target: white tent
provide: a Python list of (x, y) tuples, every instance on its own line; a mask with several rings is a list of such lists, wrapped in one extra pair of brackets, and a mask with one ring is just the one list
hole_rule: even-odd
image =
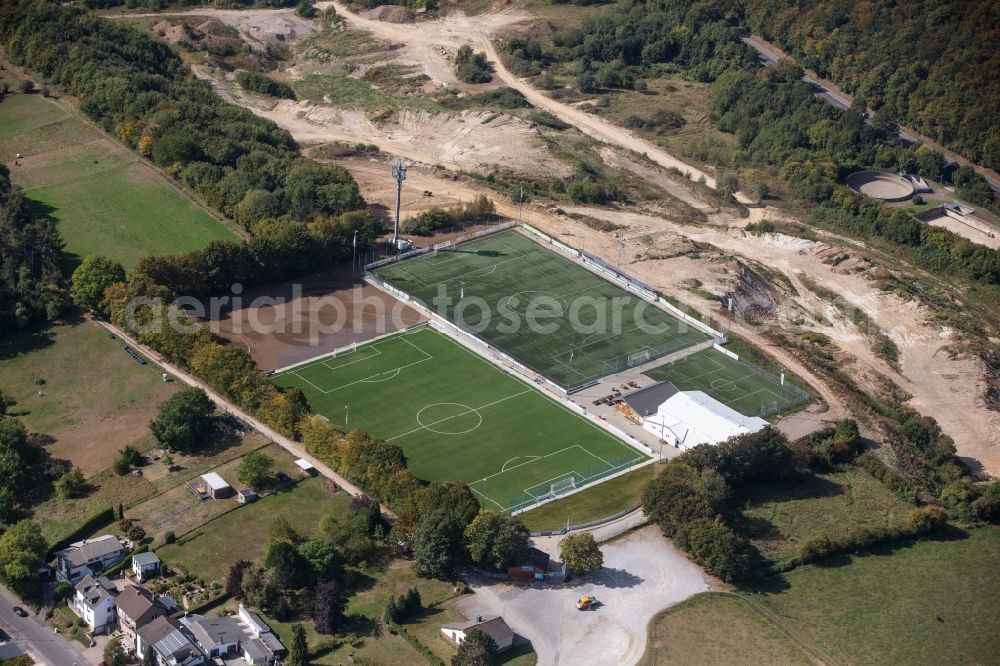
[(734, 436), (758, 431), (770, 424), (762, 418), (745, 416), (700, 391), (679, 391), (657, 407), (656, 412), (643, 418), (643, 427), (665, 441), (685, 449), (704, 443), (715, 444)]

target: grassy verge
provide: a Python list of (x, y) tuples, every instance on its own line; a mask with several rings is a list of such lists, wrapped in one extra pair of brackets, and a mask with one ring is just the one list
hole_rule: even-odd
[(644, 488), (659, 470), (660, 466), (654, 463), (602, 483), (591, 488), (537, 508), (519, 515), (531, 531), (549, 531), (561, 529), (569, 522), (575, 524), (600, 519), (626, 509), (639, 503)]
[(705, 593), (694, 597), (657, 615), (650, 623), (648, 648), (643, 662), (644, 666), (658, 666), (670, 664), (705, 665), (746, 663), (751, 664), (812, 664), (800, 647), (779, 628), (744, 601), (734, 596)]

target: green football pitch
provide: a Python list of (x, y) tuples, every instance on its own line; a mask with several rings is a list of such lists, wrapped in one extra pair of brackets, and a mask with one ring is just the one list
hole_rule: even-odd
[[(692, 345), (709, 337), (654, 305), (534, 241), (514, 229), (377, 269), (376, 275), (501, 350), (529, 368), (568, 389)], [(439, 294), (447, 296), (450, 302), (439, 304)], [(527, 325), (532, 314), (537, 325)]]
[(756, 416), (769, 415), (806, 402), (809, 397), (808, 391), (798, 386), (786, 377), (785, 387), (781, 385), (780, 379), (727, 356), (714, 349), (705, 349), (675, 362), (664, 364), (643, 373), (652, 379), (660, 381), (667, 380), (683, 391), (699, 390), (746, 416)]
[(403, 448), (411, 471), (425, 480), (466, 482), (484, 506), (513, 511), (645, 461), (648, 457), (530, 385), (508, 374), (434, 329), (427, 327), (414, 331), (393, 335), (333, 356), (328, 356), (278, 373), (271, 378), (281, 387), (299, 387), (306, 395), (313, 410), (339, 426), (358, 427)]

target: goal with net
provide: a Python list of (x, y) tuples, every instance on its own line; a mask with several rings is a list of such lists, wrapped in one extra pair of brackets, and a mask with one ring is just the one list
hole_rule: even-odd
[(558, 497), (576, 488), (575, 477), (572, 476), (555, 482), (550, 485), (549, 497)]
[(630, 353), (627, 360), (627, 364), (629, 368), (637, 366), (649, 361), (651, 358), (650, 352), (647, 348), (642, 350)]

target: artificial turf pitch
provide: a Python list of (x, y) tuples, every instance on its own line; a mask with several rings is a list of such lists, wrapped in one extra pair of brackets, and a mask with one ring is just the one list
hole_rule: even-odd
[[(573, 388), (643, 361), (643, 351), (653, 359), (700, 342), (709, 337), (655, 306), (534, 241), (514, 229), (377, 269), (375, 274), (393, 286), (413, 296), (432, 309), (564, 388)], [(529, 311), (535, 313), (538, 325), (533, 331), (527, 324)], [(441, 292), (451, 298), (449, 303), (439, 306)]]
[(436, 330), (428, 327), (387, 337), (333, 357), (328, 356), (275, 374), (271, 379), (281, 387), (299, 387), (306, 395), (312, 410), (339, 426), (358, 427), (403, 448), (411, 471), (420, 478), (437, 481), (459, 481), (467, 483), (485, 507), (513, 510), (532, 504), (548, 495), (552, 485), (573, 477), (576, 487), (645, 461), (647, 456), (542, 393), (536, 388), (508, 374)]
[(806, 390), (794, 384), (786, 377), (786, 386), (782, 386), (779, 379), (750, 369), (744, 364), (713, 349), (706, 349), (679, 360), (650, 369), (643, 374), (658, 381), (668, 380), (682, 391), (699, 390), (746, 416), (768, 415), (805, 402), (810, 397)]

